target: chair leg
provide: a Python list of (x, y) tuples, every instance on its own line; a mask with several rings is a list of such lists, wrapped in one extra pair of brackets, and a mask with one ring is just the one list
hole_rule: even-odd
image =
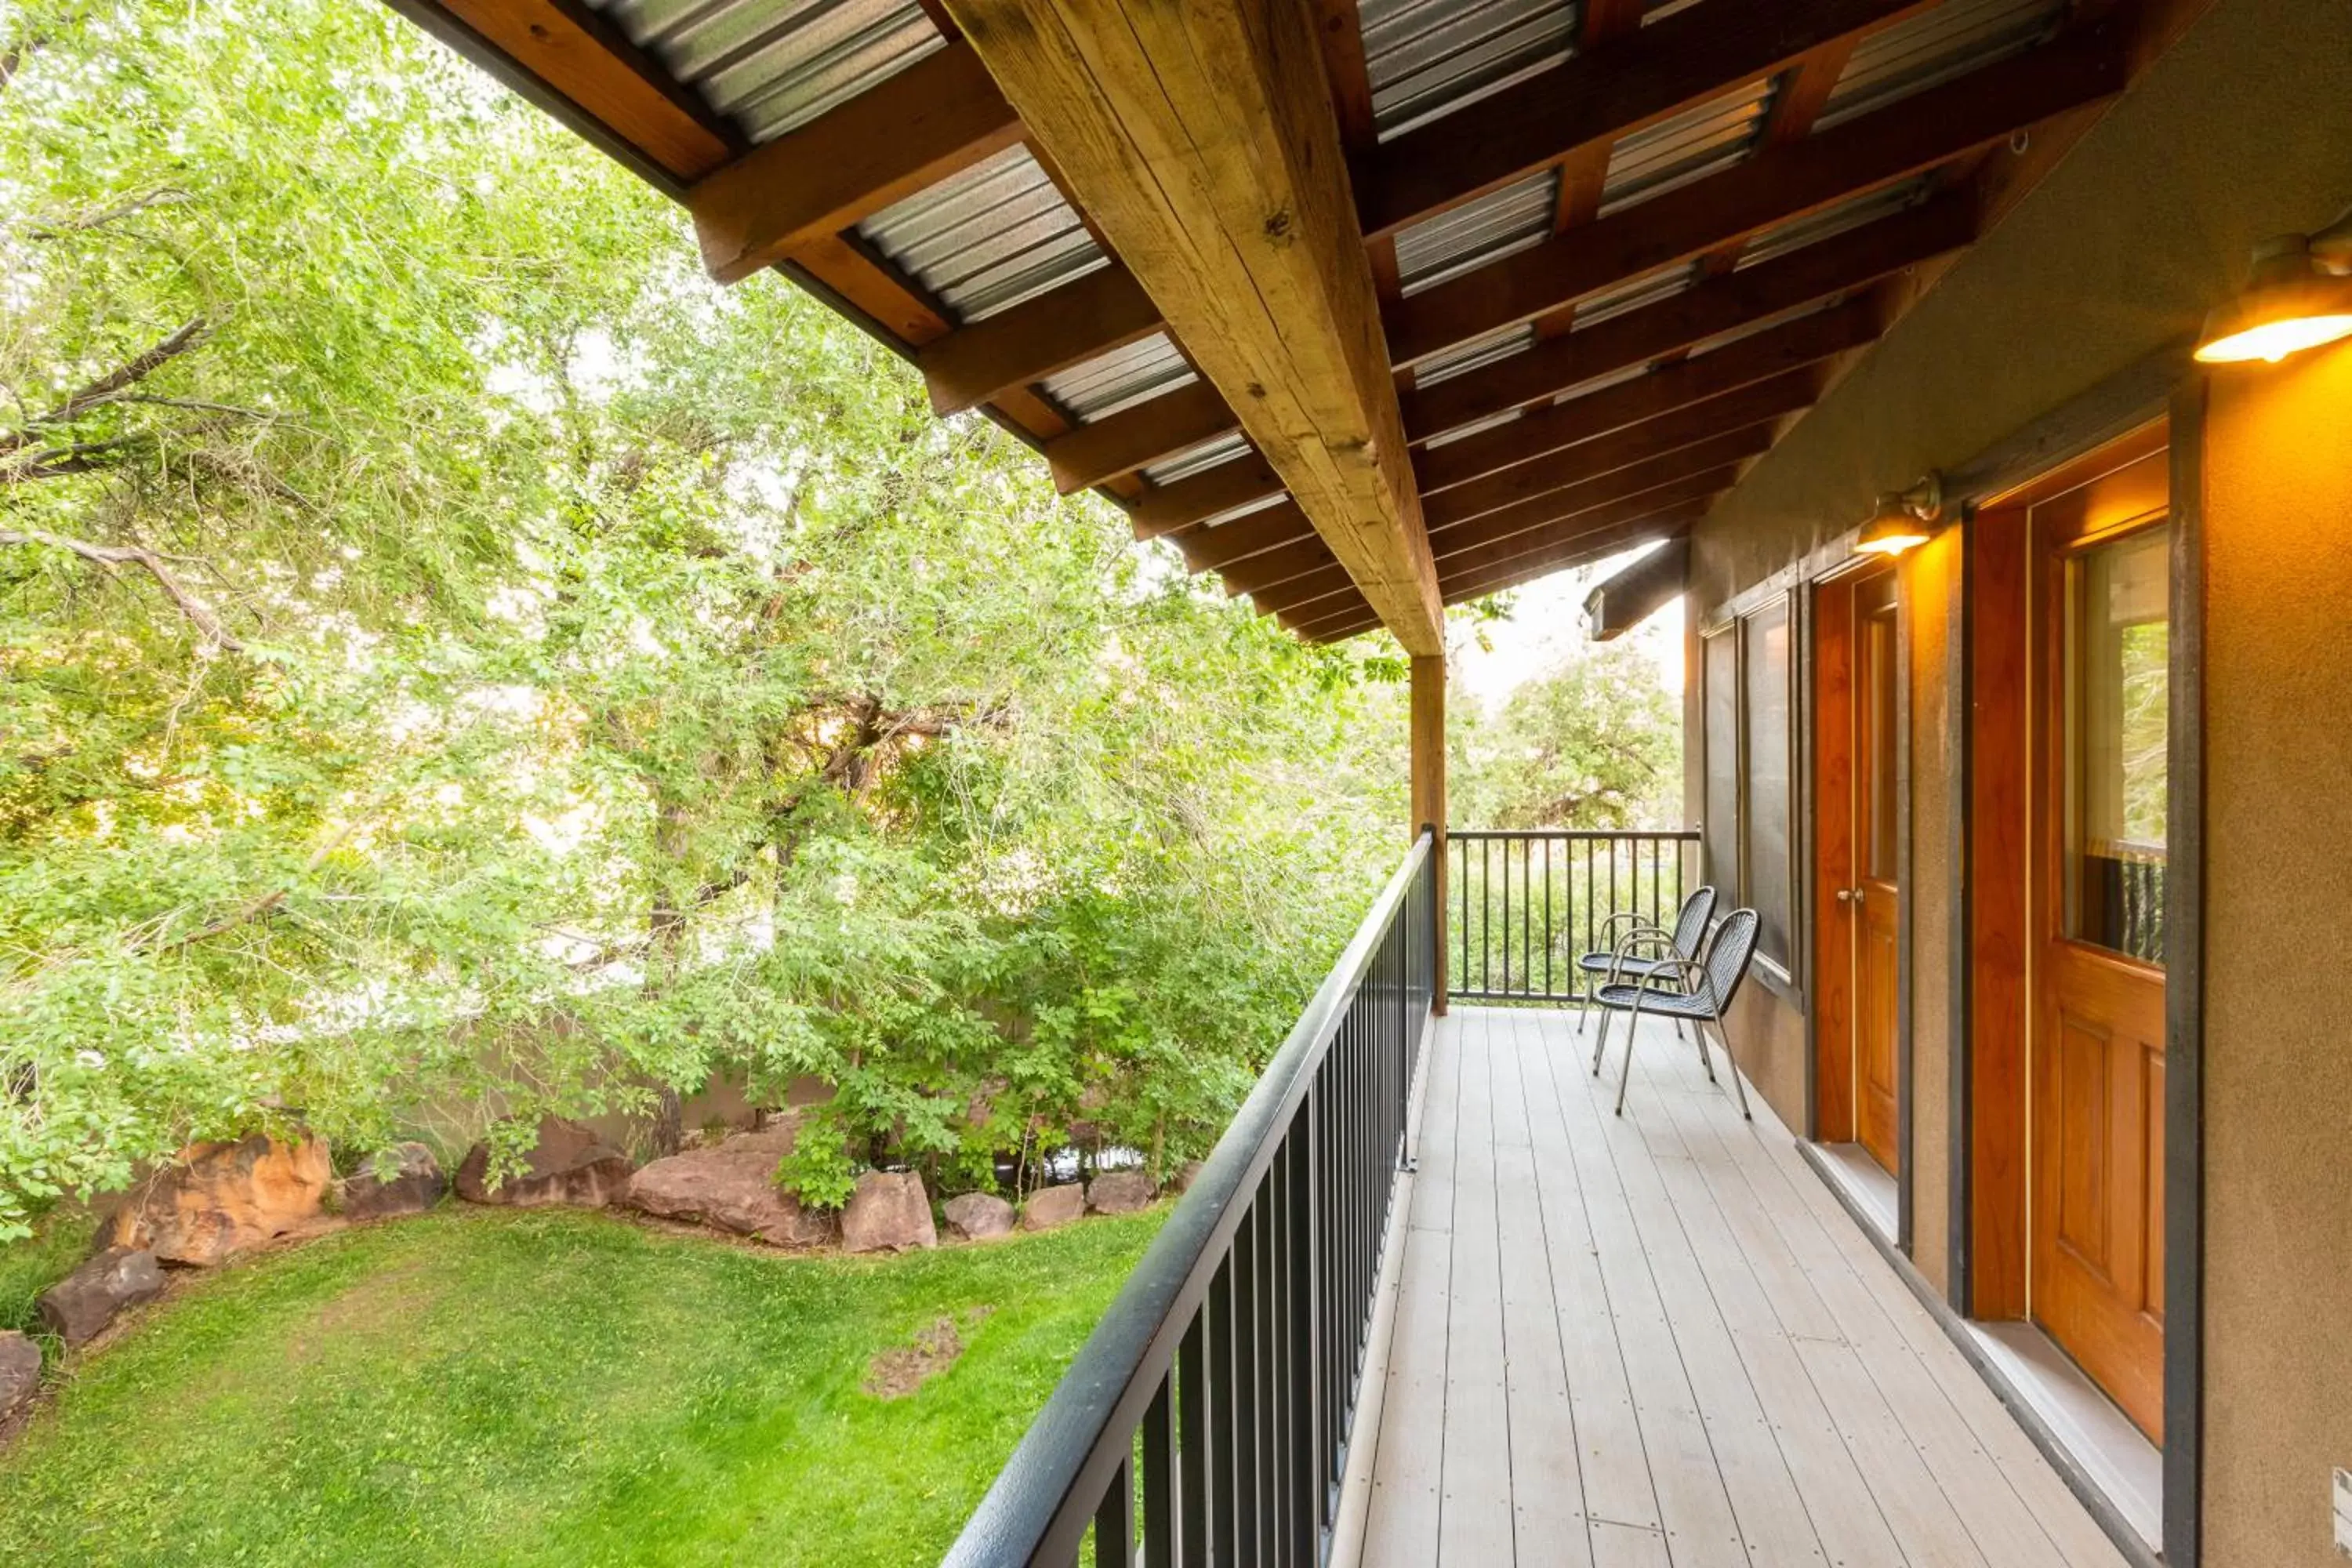
[[(1727, 1060), (1727, 1070), (1732, 1079), (1739, 1108), (1744, 1120), (1752, 1121), (1753, 1118), (1745, 1092), (1744, 1082), (1729, 1043), (1727, 1030), (1719, 1015), (1715, 1021), (1717, 1034)], [(1702, 1049), (1704, 1049), (1704, 1031), (1701, 1030)]]
[(1591, 1067), (1591, 1075), (1597, 1078), (1601, 1071), (1612, 1015), (1609, 1009), (1603, 1007), (1597, 1028), (1597, 1035)]
[[(1717, 1083), (1713, 1068), (1703, 1024), (1695, 1021), (1689, 1037), (1693, 1039), (1710, 1084)], [(1681, 1022), (1678, 1018), (1677, 1028), (1679, 1033)]]
[(1637, 994), (1629, 1019), (1629, 1026), (1624, 1051), (1624, 1061), (1621, 1075), (1621, 1083), (1614, 1113), (1622, 1118), (1630, 1082), (1631, 1063), (1638, 1037), (1638, 1025), (1641, 1013), (1640, 999)]

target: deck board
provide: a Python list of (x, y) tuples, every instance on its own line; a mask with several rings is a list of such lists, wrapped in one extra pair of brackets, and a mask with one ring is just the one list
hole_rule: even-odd
[(2121, 1568), (2123, 1558), (1799, 1154), (1793, 1138), (1759, 1100), (1754, 1122), (1742, 1121), (1726, 1084), (1710, 1084), (1695, 1047), (1661, 1023), (1643, 1026), (1624, 1118), (1612, 1115), (1622, 1055), (1614, 1045), (1598, 1079), (1568, 1013), (1463, 1007), (1435, 1033), (1365, 1540), (1365, 1563), (1580, 1568)]

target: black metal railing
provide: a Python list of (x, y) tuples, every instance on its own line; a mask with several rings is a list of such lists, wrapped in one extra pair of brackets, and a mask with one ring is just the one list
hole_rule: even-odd
[(1686, 888), (1696, 885), (1697, 830), (1619, 831), (1474, 829), (1449, 832), (1451, 942), (1448, 995), (1474, 1001), (1562, 1002), (1578, 996), (1575, 955), (1603, 947), (1603, 930), (1612, 913), (1638, 912), (1648, 921), (1671, 928)]
[(1397, 1173), (1404, 1159), (1407, 1102), (1434, 993), (1436, 921), (1431, 839), (1424, 834), (1392, 878), (1228, 1130), (944, 1559), (953, 1568), (1075, 1564), (1090, 1544), (1097, 1568), (1247, 1563), (1311, 1568), (1321, 1560), (1335, 1517)]

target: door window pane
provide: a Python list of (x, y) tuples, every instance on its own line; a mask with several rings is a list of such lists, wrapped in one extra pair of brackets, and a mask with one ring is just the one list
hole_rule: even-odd
[(2064, 903), (2065, 935), (2160, 965), (2164, 956), (2163, 909), (2166, 868), (2168, 672), (2168, 538), (2160, 527), (2095, 547), (2069, 563), (2066, 642), (2068, 773)]
[(1864, 623), (1864, 677), (1861, 686), (1861, 713), (1864, 728), (1865, 877), (1882, 883), (1897, 881), (1897, 803), (1895, 616), (1892, 608), (1869, 614)]
[(1745, 690), (1745, 900), (1759, 913), (1758, 952), (1775, 962), (1786, 973), (1794, 973), (1793, 892), (1791, 846), (1790, 630), (1788, 600), (1782, 597), (1741, 621), (1744, 645), (1741, 664)]

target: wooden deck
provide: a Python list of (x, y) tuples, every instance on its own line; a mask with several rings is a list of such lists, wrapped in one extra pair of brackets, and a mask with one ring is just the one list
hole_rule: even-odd
[(1361, 1561), (1371, 1568), (1567, 1564), (1770, 1568), (1799, 1564), (2104, 1568), (2125, 1561), (1813, 1172), (1760, 1098), (1751, 1126), (1666, 1026), (1645, 1025), (1624, 1118), (1611, 1115), (1619, 1055), (1596, 1084), (1571, 1013), (1465, 1008), (1440, 1023), (1434, 1037)]

